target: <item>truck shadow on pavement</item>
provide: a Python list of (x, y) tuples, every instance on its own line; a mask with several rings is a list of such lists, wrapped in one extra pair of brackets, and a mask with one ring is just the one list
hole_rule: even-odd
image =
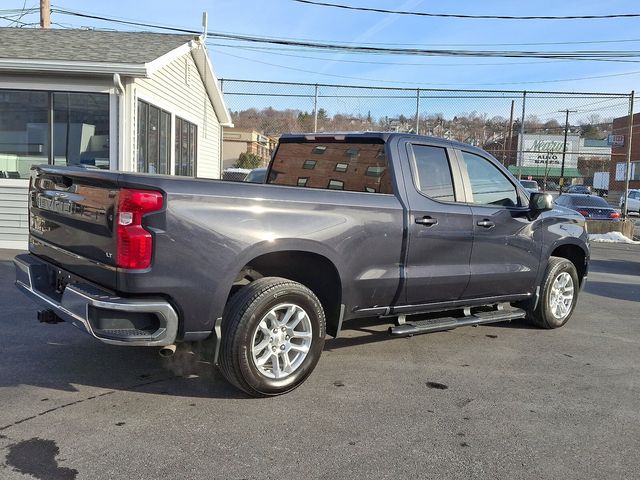
[[(36, 319), (37, 306), (18, 292), (13, 285), (14, 273), (12, 262), (4, 260), (0, 262), (0, 349), (3, 353), (3, 361), (0, 367), (0, 387), (12, 387), (23, 385), (53, 389), (69, 393), (64, 397), (76, 401), (122, 391), (197, 398), (216, 398), (233, 399), (250, 398), (227, 383), (198, 345), (192, 349), (180, 348), (174, 357), (167, 359), (159, 358), (157, 348), (107, 346), (76, 330), (67, 323), (56, 325), (40, 325)], [(388, 336), (387, 324), (376, 318), (362, 318), (346, 322), (339, 338), (326, 338), (325, 351), (383, 342), (401, 341)], [(620, 283), (589, 280), (585, 287), (585, 293), (627, 301), (640, 301), (640, 282)], [(594, 260), (593, 270), (599, 272), (632, 275), (638, 274), (638, 263), (613, 260), (603, 261)], [(529, 329), (534, 328), (525, 319), (491, 325), (500, 328)], [(49, 398), (43, 398), (43, 408)]]
[(584, 288), (584, 292), (594, 295), (612, 299), (640, 302), (640, 276), (637, 283), (622, 283), (614, 282), (592, 281), (587, 281), (587, 282)]
[(327, 337), (325, 344), (324, 351), (330, 351), (341, 348), (358, 346), (386, 341), (393, 341), (394, 339), (388, 333), (388, 327), (394, 323), (376, 318), (371, 318), (367, 317), (350, 320), (346, 322), (337, 338)]
[[(22, 365), (7, 365), (0, 377), (0, 387), (27, 385), (86, 395), (95, 388), (99, 388), (98, 396), (122, 391), (205, 398), (248, 398), (228, 383), (211, 363), (187, 349), (179, 349), (173, 358), (159, 358), (156, 348), (106, 346), (73, 329), (61, 327), (68, 338), (67, 342), (53, 341), (42, 342), (39, 338), (29, 344), (30, 359), (21, 358)], [(46, 330), (52, 326), (41, 326)]]
[[(174, 357), (165, 360), (158, 355), (158, 348), (108, 346), (96, 340), (65, 322), (57, 325), (39, 324), (35, 316), (39, 306), (20, 293), (14, 285), (14, 267), (12, 261), (5, 257), (0, 260), (0, 352), (4, 353), (0, 370), (0, 388), (24, 385), (53, 389), (81, 395), (88, 395), (86, 387), (92, 387), (111, 392), (124, 390), (190, 397), (227, 398), (249, 398), (226, 382), (214, 366), (204, 358), (188, 350), (180, 349)], [(44, 398), (43, 408), (49, 399)], [(102, 390), (98, 395), (105, 394)]]
[[(638, 281), (640, 284), (640, 262), (636, 262), (631, 260), (591, 260), (589, 268), (590, 273), (599, 273), (625, 275), (633, 275), (638, 276)], [(587, 287), (591, 282), (587, 280)]]

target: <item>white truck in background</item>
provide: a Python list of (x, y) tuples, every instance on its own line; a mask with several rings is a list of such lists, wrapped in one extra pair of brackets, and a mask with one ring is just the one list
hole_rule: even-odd
[(593, 179), (593, 191), (600, 196), (605, 197), (608, 195), (609, 185), (609, 172), (595, 172)]

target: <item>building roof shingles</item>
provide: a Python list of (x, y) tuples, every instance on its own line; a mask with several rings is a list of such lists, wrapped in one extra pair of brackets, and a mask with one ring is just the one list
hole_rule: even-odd
[(38, 29), (1, 27), (0, 32), (0, 59), (98, 62), (103, 63), (141, 64), (149, 63), (192, 40), (195, 35), (181, 34), (164, 34), (145, 32), (123, 32), (73, 29), (64, 30), (58, 29)]

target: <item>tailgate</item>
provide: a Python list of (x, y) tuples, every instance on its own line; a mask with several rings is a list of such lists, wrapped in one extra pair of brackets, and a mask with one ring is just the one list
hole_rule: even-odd
[(116, 269), (115, 265), (116, 239), (114, 228), (114, 220), (118, 197), (118, 174), (113, 172), (71, 167), (40, 166), (32, 171), (29, 201), (30, 217), (30, 241), (29, 248), (31, 252), (71, 272), (112, 289), (116, 289)]

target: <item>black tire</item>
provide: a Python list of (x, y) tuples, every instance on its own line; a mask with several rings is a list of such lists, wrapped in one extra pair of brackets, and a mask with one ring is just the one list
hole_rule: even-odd
[[(564, 258), (558, 257), (550, 257), (545, 274), (540, 287), (540, 297), (536, 308), (529, 311), (528, 316), (529, 320), (535, 325), (542, 328), (549, 329), (558, 328), (566, 324), (573, 313), (576, 305), (579, 291), (579, 281), (577, 271), (574, 264), (570, 261)], [(573, 283), (573, 297), (567, 314), (559, 318), (552, 312), (551, 303), (552, 287), (557, 278), (563, 273), (567, 273), (570, 276)]]
[[(249, 395), (258, 397), (279, 395), (293, 390), (306, 380), (316, 366), (324, 346), (326, 326), (325, 315), (321, 304), (313, 292), (303, 285), (283, 278), (273, 277), (264, 277), (252, 282), (235, 293), (225, 308), (222, 324), (222, 339), (219, 357), (219, 365), (222, 373), (229, 382)], [(295, 305), (303, 309), (310, 321), (312, 333), (311, 344), (302, 362), (297, 368), (282, 379), (270, 378), (260, 370), (253, 358), (252, 348), (255, 334), (261, 321), (273, 308), (285, 303)]]

